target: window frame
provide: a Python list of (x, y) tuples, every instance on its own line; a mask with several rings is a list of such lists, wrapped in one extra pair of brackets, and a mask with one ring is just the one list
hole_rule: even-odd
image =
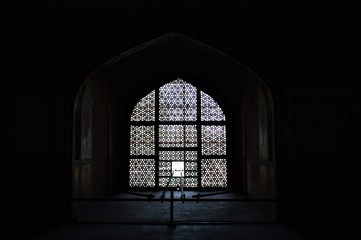
[[(154, 155), (132, 155), (130, 150), (129, 159), (154, 159), (155, 167), (154, 182), (154, 186), (131, 186), (131, 167), (129, 164), (129, 187), (132, 188), (142, 189), (155, 188), (164, 188), (166, 185), (160, 186), (160, 177), (170, 177), (169, 175), (164, 176), (160, 175), (160, 164), (163, 162), (173, 162), (171, 161), (160, 160), (160, 153), (163, 151), (169, 151), (183, 152), (184, 155), (183, 160), (185, 166), (187, 162), (197, 163), (196, 177), (197, 179), (196, 186), (192, 185), (191, 187), (186, 185), (185, 188), (194, 189), (224, 189), (228, 187), (227, 180), (228, 180), (227, 171), (226, 136), (226, 120), (223, 111), (215, 100), (210, 96), (182, 79), (178, 78), (150, 92), (136, 104), (133, 110), (130, 123), (130, 126), (154, 126)], [(195, 120), (187, 121), (162, 121), (159, 116), (160, 112), (160, 94), (161, 88), (175, 82), (184, 84), (188, 84), (196, 90), (196, 115)], [(189, 125), (195, 125), (196, 129), (197, 146), (169, 147), (160, 146), (160, 126), (174, 126), (176, 125), (186, 126)], [(224, 147), (224, 154), (206, 155), (202, 155), (203, 143), (202, 137), (203, 133), (202, 126), (223, 126)], [(222, 186), (203, 186), (203, 181), (202, 177), (203, 173), (202, 166), (202, 160), (210, 160), (214, 162), (222, 159), (225, 164), (225, 175), (223, 179), (226, 185)], [(152, 93), (154, 92), (154, 106), (150, 106), (154, 108), (154, 117), (149, 118), (153, 120), (147, 121), (137, 120), (133, 119), (133, 115), (137, 106)], [(215, 105), (220, 110), (220, 114), (223, 116), (223, 120), (215, 120), (210, 117), (211, 120), (202, 120), (206, 113), (202, 114), (202, 96), (212, 100), (211, 104)], [(191, 151), (193, 151), (197, 153), (195, 161), (193, 160), (187, 161), (185, 153)], [(184, 179), (187, 185), (187, 179), (195, 178), (192, 176), (184, 176)], [(171, 184), (170, 187), (174, 188), (177, 185)], [(183, 175), (186, 175), (186, 167)], [(185, 134), (183, 134), (183, 139), (185, 139)], [(183, 145), (185, 145), (185, 140), (183, 140)], [(132, 135), (131, 133), (130, 139), (132, 139)], [(172, 164), (170, 164), (171, 168), (172, 170)], [(173, 178), (180, 181), (180, 179)]]

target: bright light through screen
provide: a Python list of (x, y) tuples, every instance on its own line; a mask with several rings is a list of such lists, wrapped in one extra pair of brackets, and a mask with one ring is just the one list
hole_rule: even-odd
[(175, 178), (169, 183), (169, 187), (176, 187), (180, 182), (180, 178), (184, 178), (184, 187), (190, 188), (203, 187), (227, 187), (226, 129), (224, 113), (216, 101), (209, 95), (181, 79), (176, 79), (150, 92), (137, 103), (131, 115), (130, 138), (129, 187), (166, 187), (171, 176)]
[(173, 177), (180, 177), (184, 176), (184, 172), (183, 174), (184, 168), (184, 162), (182, 161), (174, 161), (176, 162), (172, 162), (172, 167)]

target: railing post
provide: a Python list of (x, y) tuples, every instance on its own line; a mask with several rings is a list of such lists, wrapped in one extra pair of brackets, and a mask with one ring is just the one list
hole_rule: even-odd
[(171, 196), (170, 201), (170, 219), (168, 225), (168, 227), (174, 228), (176, 225), (173, 218), (174, 210), (174, 191), (175, 190), (171, 189), (170, 194), (171, 195), (170, 198)]

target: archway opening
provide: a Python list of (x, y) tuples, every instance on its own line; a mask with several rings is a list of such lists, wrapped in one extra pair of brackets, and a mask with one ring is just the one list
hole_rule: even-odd
[[(121, 54), (98, 68), (87, 80), (79, 91), (74, 109), (74, 151), (72, 181), (73, 197), (92, 198), (102, 198), (132, 191), (140, 196), (166, 187), (169, 180), (169, 187), (178, 187), (181, 183), (191, 191), (205, 191), (206, 196), (222, 189), (248, 199), (276, 199), (276, 171), (273, 145), (273, 107), (272, 98), (269, 90), (256, 74), (231, 57), (202, 43), (178, 34), (171, 33)], [(263, 205), (275, 215), (276, 211), (276, 203), (267, 201)], [(73, 203), (73, 212), (78, 213), (82, 207), (78, 200)]]
[(176, 187), (181, 185), (187, 188), (227, 188), (226, 133), (225, 116), (221, 108), (212, 97), (183, 80), (179, 78), (153, 91), (139, 101), (133, 110), (131, 117), (130, 146), (129, 186), (133, 188)]

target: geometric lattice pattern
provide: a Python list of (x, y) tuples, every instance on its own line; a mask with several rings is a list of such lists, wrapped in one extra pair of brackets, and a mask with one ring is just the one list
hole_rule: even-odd
[(202, 132), (202, 155), (226, 155), (226, 133), (225, 126), (214, 126), (216, 125), (208, 126), (203, 126), (205, 125), (201, 126)]
[[(196, 177), (185, 177), (186, 178), (183, 178), (184, 183), (183, 183), (185, 188), (186, 187), (193, 188), (198, 187), (198, 178)], [(181, 178), (172, 178), (169, 184), (169, 187), (176, 187), (180, 186), (180, 184)], [(169, 177), (164, 177), (160, 176), (159, 179), (159, 187), (166, 187), (167, 183), (169, 179)]]
[[(195, 176), (199, 175), (197, 173), (198, 166), (197, 161), (193, 161), (195, 162), (186, 162), (185, 166), (186, 172), (192, 172), (188, 175), (191, 176)], [(193, 172), (195, 171), (195, 173), (191, 173)], [(187, 177), (187, 174), (186, 175)]]
[[(132, 124), (130, 131), (130, 153), (131, 157), (129, 167), (129, 187), (165, 187), (171, 178), (169, 187), (178, 187), (182, 181), (185, 187), (194, 188), (199, 186), (204, 187), (227, 187), (226, 136), (225, 125), (218, 123), (226, 120), (222, 110), (214, 99), (207, 94), (198, 90), (193, 86), (179, 78), (169, 83), (164, 85), (157, 90), (152, 91), (138, 102), (133, 110), (131, 117)], [(208, 125), (212, 122), (218, 121), (217, 125)]]
[(184, 147), (196, 147), (198, 146), (197, 141), (197, 126), (195, 125), (184, 125), (184, 132), (185, 136), (184, 143)]
[(159, 160), (162, 161), (184, 161), (184, 151), (159, 151)]
[(207, 94), (201, 91), (201, 121), (223, 121), (225, 120), (225, 116), (222, 110), (219, 106), (218, 103), (215, 102), (214, 99)]
[(131, 117), (131, 121), (154, 121), (155, 119), (155, 91), (153, 90), (152, 92), (145, 97), (140, 100), (137, 104), (133, 110)]
[(158, 136), (159, 142), (159, 146), (162, 147), (183, 147), (184, 145), (184, 136), (183, 125), (159, 125), (159, 138)]
[(130, 181), (129, 183), (130, 187), (154, 187), (155, 185), (155, 160), (153, 159), (130, 159)]
[(143, 155), (150, 156), (155, 154), (155, 139), (154, 126), (131, 126), (130, 149), (130, 154), (133, 155)]
[(197, 147), (197, 130), (196, 125), (159, 125), (159, 146), (167, 148), (172, 147)]
[(184, 184), (185, 187), (194, 188), (198, 186), (198, 178), (196, 177), (188, 177), (183, 181), (185, 181)]
[(159, 161), (159, 170), (158, 172), (159, 176), (163, 176), (167, 177), (171, 176), (172, 166), (171, 167), (171, 162), (165, 161)]
[[(167, 184), (169, 180), (169, 177), (165, 177), (159, 176), (159, 187), (166, 187)], [(172, 178), (169, 184), (169, 187), (176, 187), (180, 186), (180, 184), (181, 178)]]
[(177, 79), (170, 83), (166, 84), (159, 89), (159, 121), (197, 121), (197, 92), (196, 88), (191, 85), (180, 79)]
[[(172, 174), (172, 163), (181, 163), (184, 167), (184, 171), (182, 174), (184, 181), (184, 187), (197, 187), (198, 178), (197, 165), (197, 151), (185, 151), (179, 150), (181, 151), (159, 151), (159, 187), (165, 187), (169, 179)], [(174, 188), (180, 184), (180, 178), (173, 178), (169, 186)]]
[(226, 160), (224, 159), (202, 159), (201, 162), (201, 172), (202, 170), (201, 182), (203, 187), (226, 187), (227, 185), (227, 169)]

